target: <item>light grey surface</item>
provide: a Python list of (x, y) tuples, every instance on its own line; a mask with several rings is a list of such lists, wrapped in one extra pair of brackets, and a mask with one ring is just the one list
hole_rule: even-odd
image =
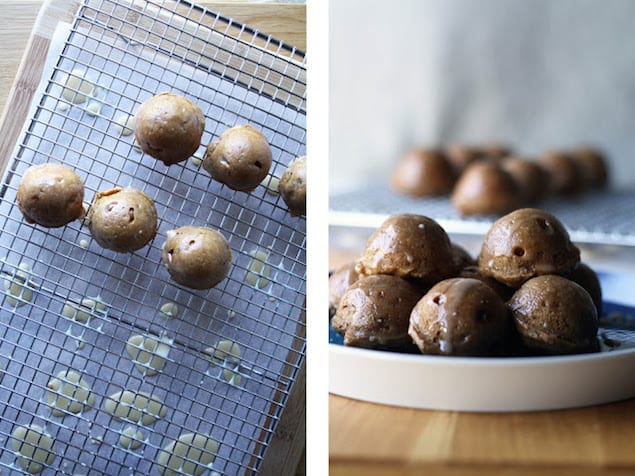
[[(301, 111), (275, 102), (236, 83), (113, 34), (98, 25), (83, 23), (68, 36), (63, 54), (44, 75), (45, 93), (36, 96), (33, 118), (4, 179), (0, 209), (0, 253), (2, 278), (15, 273), (20, 262), (27, 262), (33, 270), (34, 300), (15, 309), (4, 294), (0, 297), (0, 362), (5, 371), (0, 386), (0, 473), (17, 471), (9, 434), (17, 424), (39, 423), (55, 438), (56, 461), (43, 474), (58, 472), (101, 474), (157, 474), (158, 468), (153, 463), (158, 450), (184, 432), (206, 433), (221, 443), (213, 469), (224, 474), (237, 474), (256, 465), (282, 405), (280, 399), (292, 386), (286, 362), (301, 363), (304, 346), (295, 349), (297, 335), (303, 328), (306, 263), (304, 218), (291, 218), (281, 198), (261, 186), (250, 194), (234, 192), (214, 181), (190, 160), (169, 168), (133, 148), (133, 136), (120, 136), (113, 123), (120, 113), (132, 113), (141, 102), (161, 90), (171, 90), (195, 100), (206, 116), (205, 145), (231, 124), (250, 123), (263, 130), (273, 149), (272, 173), (280, 176), (289, 161), (305, 152), (305, 114)], [(132, 254), (119, 254), (99, 248), (85, 225), (78, 221), (56, 230), (26, 224), (15, 204), (15, 189), (24, 172), (31, 163), (61, 162), (75, 169), (86, 183), (86, 201), (91, 202), (96, 192), (118, 185), (142, 188), (155, 202), (159, 216), (158, 236), (147, 246)], [(229, 277), (210, 291), (193, 291), (174, 284), (159, 259), (166, 230), (189, 224), (216, 227), (228, 238), (234, 256)], [(103, 409), (103, 398), (122, 389), (151, 392), (164, 400), (169, 409), (166, 417), (143, 429), (148, 439), (138, 451), (126, 451), (116, 442), (125, 425), (112, 419)], [(49, 378), (67, 367), (83, 372), (97, 397), (95, 407), (77, 416), (53, 417), (42, 399)], [(142, 376), (125, 350), (126, 340), (133, 334), (165, 332), (174, 342), (163, 370), (156, 376)], [(79, 68), (102, 89), (98, 99), (105, 103), (98, 117), (89, 116), (81, 105), (62, 110), (59, 100), (66, 73)], [(241, 348), (240, 385), (225, 383), (219, 367), (211, 367), (202, 350), (222, 339), (237, 341)], [(71, 324), (61, 313), (65, 300), (100, 295), (109, 311), (87, 325)], [(245, 283), (252, 250), (269, 249), (272, 272), (269, 285), (259, 289)], [(159, 307), (166, 301), (178, 303), (179, 317), (168, 322), (159, 316)], [(81, 334), (85, 347), (77, 350), (75, 336)], [(87, 250), (80, 246), (81, 239), (90, 241)], [(162, 45), (168, 52), (171, 45), (166, 39)]]
[(635, 142), (633, 138), (635, 116), (635, 37), (632, 33), (635, 3), (629, 0), (402, 0), (394, 3), (375, 0), (335, 0), (330, 2), (330, 188), (332, 192), (358, 188), (369, 180), (385, 180), (403, 150), (415, 144), (430, 145), (452, 142), (479, 143), (492, 140), (510, 142), (520, 153), (532, 155), (549, 148), (570, 146), (582, 142), (596, 144), (606, 150), (611, 160), (614, 187), (621, 188), (635, 186)]

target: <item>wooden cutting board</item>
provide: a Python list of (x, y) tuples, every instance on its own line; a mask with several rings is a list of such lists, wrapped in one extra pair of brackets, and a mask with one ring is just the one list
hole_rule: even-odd
[(523, 413), (467, 413), (408, 409), (368, 403), (330, 395), (330, 459), (332, 475), (419, 474), (465, 476), (617, 475), (635, 474), (635, 400), (571, 410)]
[[(57, 24), (62, 21), (70, 24), (81, 0), (3, 0), (0, 4), (0, 111), (4, 111), (0, 117), (0, 171), (3, 172), (11, 157), (27, 117), (32, 99), (40, 81), (48, 50)], [(300, 475), (306, 473), (302, 459), (305, 444), (305, 374), (303, 366), (288, 398), (286, 406), (261, 466), (261, 473), (265, 475)], [(306, 47), (306, 7), (300, 4), (259, 4), (237, 1), (216, 2), (200, 1), (197, 3), (272, 36), (304, 51)]]

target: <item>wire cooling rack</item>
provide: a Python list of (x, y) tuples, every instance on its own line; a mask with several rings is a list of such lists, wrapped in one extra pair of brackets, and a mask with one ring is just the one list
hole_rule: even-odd
[[(416, 213), (425, 215), (435, 219), (450, 233), (484, 235), (497, 217), (487, 216), (461, 217), (447, 197), (414, 198), (391, 191), (386, 183), (373, 183), (359, 189), (338, 193), (331, 196), (329, 221), (332, 225), (345, 226), (378, 227), (388, 216), (400, 213)], [(635, 222), (632, 218), (635, 205), (635, 193), (625, 190), (590, 193), (574, 198), (553, 198), (536, 205), (554, 214), (566, 225), (574, 241), (603, 245), (635, 247)]]
[[(160, 474), (163, 468), (156, 462), (161, 450), (187, 432), (215, 439), (219, 444), (209, 471), (228, 475), (257, 473), (305, 356), (305, 218), (291, 218), (281, 197), (272, 191), (276, 178), (269, 178), (252, 193), (234, 192), (210, 178), (196, 160), (204, 151), (202, 146), (191, 160), (168, 168), (135, 148), (132, 135), (122, 135), (116, 124), (120, 116), (131, 115), (144, 100), (165, 89), (188, 97), (201, 107), (206, 118), (203, 146), (232, 125), (248, 123), (262, 130), (273, 148), (272, 177), (280, 177), (289, 161), (305, 153), (305, 78), (304, 53), (225, 17), (186, 2), (85, 0), (79, 8), (67, 39), (2, 181), (0, 212), (0, 260), (4, 293), (0, 298), (0, 473), (20, 471), (11, 433), (21, 425), (39, 425), (52, 437), (54, 460), (44, 468), (43, 474)], [(118, 185), (140, 188), (155, 201), (159, 217), (158, 235), (149, 245), (134, 253), (121, 255), (101, 248), (91, 237), (87, 225), (79, 221), (53, 230), (27, 224), (15, 204), (16, 187), (28, 166), (45, 162), (63, 163), (77, 171), (85, 183), (87, 203), (99, 191)], [(191, 224), (218, 228), (230, 242), (234, 258), (229, 276), (211, 291), (193, 291), (172, 283), (159, 258), (167, 230)], [(166, 414), (151, 424), (132, 424), (141, 432), (139, 449), (124, 448), (118, 439), (130, 422), (116, 420), (105, 410), (108, 396), (125, 390), (150, 393), (165, 404)], [(54, 417), (46, 398), (47, 385), (59, 372), (78, 371), (93, 393), (92, 407)], [(132, 335), (154, 335), (168, 353), (158, 374), (140, 372), (125, 346)], [(79, 105), (68, 92), (81, 93), (67, 82), (69, 75), (81, 75), (93, 87), (93, 97)], [(208, 353), (223, 340), (237, 343), (241, 355)], [(170, 320), (159, 310), (164, 303), (175, 303), (179, 314)], [(83, 310), (87, 320), (67, 311), (90, 299)]]

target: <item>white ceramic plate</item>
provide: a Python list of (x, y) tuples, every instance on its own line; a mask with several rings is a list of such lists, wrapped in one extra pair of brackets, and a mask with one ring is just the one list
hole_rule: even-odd
[[(602, 329), (601, 333), (620, 343), (620, 347), (592, 354), (545, 357), (477, 358), (413, 355), (353, 348), (337, 344), (329, 344), (329, 387), (331, 393), (377, 403), (417, 408), (462, 411), (497, 412), (546, 410), (578, 407), (611, 402), (635, 397), (635, 330)], [(624, 309), (628, 312), (635, 308), (608, 304), (608, 313)], [(614, 275), (607, 278), (614, 284), (616, 279)]]
[(463, 411), (497, 412), (547, 410), (584, 406), (610, 402), (635, 397), (635, 349), (616, 350), (611, 352), (563, 357), (519, 358), (460, 358), (408, 355), (352, 348), (331, 344), (329, 369), (330, 391), (335, 394), (377, 403), (418, 408)]

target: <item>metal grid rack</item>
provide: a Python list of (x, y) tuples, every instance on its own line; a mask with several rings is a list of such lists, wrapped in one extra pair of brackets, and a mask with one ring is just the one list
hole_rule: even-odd
[[(162, 468), (155, 461), (161, 449), (184, 433), (200, 433), (220, 442), (211, 470), (225, 475), (257, 473), (305, 355), (305, 218), (291, 218), (281, 197), (262, 185), (250, 194), (235, 192), (216, 182), (192, 160), (168, 167), (135, 149), (132, 136), (121, 136), (114, 124), (120, 114), (132, 114), (141, 102), (164, 89), (188, 97), (201, 107), (206, 118), (203, 146), (232, 125), (248, 123), (261, 129), (271, 144), (274, 160), (270, 174), (279, 178), (292, 158), (305, 154), (305, 75), (304, 53), (222, 16), (189, 3), (176, 0), (139, 1), (85, 0), (77, 13), (70, 34), (3, 180), (0, 208), (0, 251), (2, 281), (25, 275), (20, 266), (29, 266), (28, 285), (15, 297), (5, 292), (0, 298), (0, 473), (19, 471), (10, 435), (18, 425), (39, 424), (53, 437), (55, 459), (42, 474), (158, 474)], [(100, 248), (81, 221), (54, 230), (26, 224), (14, 201), (17, 185), (28, 166), (45, 162), (63, 163), (76, 170), (85, 182), (87, 203), (99, 191), (118, 185), (138, 187), (154, 199), (159, 217), (158, 236), (147, 246), (132, 254), (119, 254)], [(189, 223), (217, 228), (228, 238), (234, 257), (229, 277), (208, 292), (188, 290), (171, 281), (159, 258), (166, 231)], [(126, 449), (117, 442), (126, 423), (114, 420), (104, 409), (105, 398), (121, 390), (149, 392), (162, 400), (168, 413), (151, 425), (139, 426), (145, 439), (139, 449)], [(45, 399), (46, 385), (59, 371), (71, 369), (79, 372), (92, 388), (95, 404), (79, 413), (55, 417)], [(140, 373), (124, 348), (133, 334), (152, 334), (173, 340), (163, 369), (155, 376)], [(92, 114), (85, 105), (66, 104), (62, 93), (73, 70), (99, 87), (95, 99), (101, 110)], [(76, 322), (62, 315), (65, 303), (99, 295), (105, 310), (94, 310), (88, 323)], [(241, 348), (240, 360), (225, 359), (214, 367), (203, 350), (224, 339), (236, 342)], [(256, 250), (265, 250), (271, 275), (254, 287), (244, 280)], [(166, 321), (158, 310), (166, 302), (174, 302), (179, 307), (178, 317)], [(229, 369), (241, 379), (225, 380)]]
[[(413, 198), (390, 190), (387, 183), (372, 183), (361, 189), (331, 195), (329, 221), (331, 225), (344, 226), (378, 227), (388, 216), (399, 213), (416, 213), (425, 215), (435, 219), (450, 233), (484, 235), (497, 217), (487, 216), (462, 217), (452, 205), (448, 197)], [(635, 222), (632, 218), (635, 205), (635, 192), (623, 190), (591, 193), (575, 198), (553, 198), (542, 202), (538, 206), (556, 215), (567, 227), (573, 239), (578, 242), (605, 245), (635, 247)]]

